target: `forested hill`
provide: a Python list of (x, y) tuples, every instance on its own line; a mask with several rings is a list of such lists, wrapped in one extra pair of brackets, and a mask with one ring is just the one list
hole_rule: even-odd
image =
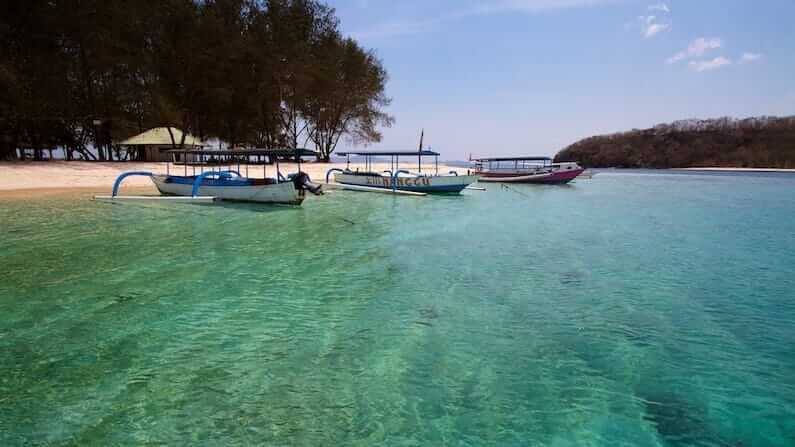
[(781, 118), (765, 117), (742, 119), (725, 118), (704, 120), (684, 120), (656, 126), (652, 128), (586, 138), (567, 147), (555, 156), (556, 161), (577, 161), (588, 167), (656, 168), (715, 167), (795, 168), (795, 116)]

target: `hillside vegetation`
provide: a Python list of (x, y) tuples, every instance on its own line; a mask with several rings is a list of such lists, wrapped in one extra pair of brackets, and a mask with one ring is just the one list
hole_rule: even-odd
[(705, 120), (686, 120), (660, 125), (647, 129), (586, 138), (567, 147), (555, 156), (556, 161), (577, 161), (588, 167), (659, 168), (710, 167), (791, 168), (795, 168), (795, 116), (781, 118), (765, 117), (742, 119), (725, 118)]

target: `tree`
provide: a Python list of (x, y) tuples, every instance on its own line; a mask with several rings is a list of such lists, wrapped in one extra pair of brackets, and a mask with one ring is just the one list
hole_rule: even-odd
[(151, 127), (176, 127), (205, 139), (216, 137), (226, 142), (269, 147), (287, 146), (298, 147), (313, 142), (326, 161), (343, 134), (353, 141), (366, 143), (379, 140), (378, 125), (390, 125), (393, 119), (381, 111), (389, 102), (384, 93), (386, 74), (379, 60), (353, 40), (340, 37), (338, 20), (333, 9), (314, 0), (57, 0), (5, 0), (0, 7), (0, 158), (13, 158), (18, 148), (32, 149), (37, 160), (47, 148), (62, 147), (69, 160), (77, 154), (85, 159), (127, 159), (131, 156), (114, 143)]
[(14, 158), (17, 148), (33, 148), (35, 159), (42, 159), (42, 148), (60, 143), (56, 138), (59, 132), (50, 132), (50, 128), (59, 131), (74, 112), (68, 93), (65, 61), (56, 37), (49, 32), (55, 13), (52, 3), (40, 0), (27, 1), (10, 0), (0, 3), (0, 91), (0, 127), (1, 135), (0, 158)]
[(671, 125), (658, 125), (651, 129), (639, 130), (610, 135), (590, 137), (570, 145), (555, 156), (556, 161), (578, 161), (589, 167), (662, 168), (702, 167), (706, 166), (782, 168), (790, 165), (795, 159), (795, 117), (777, 118), (764, 117), (739, 120), (722, 119), (702, 120), (694, 123), (682, 122)]
[(315, 61), (309, 93), (302, 113), (308, 124), (309, 136), (319, 153), (319, 160), (328, 161), (342, 136), (347, 136), (355, 143), (365, 144), (380, 141), (381, 137), (378, 126), (391, 126), (394, 119), (381, 110), (391, 102), (384, 93), (387, 76), (382, 64), (374, 54), (361, 48), (353, 39), (343, 38), (336, 32), (326, 36), (315, 46), (314, 57)]

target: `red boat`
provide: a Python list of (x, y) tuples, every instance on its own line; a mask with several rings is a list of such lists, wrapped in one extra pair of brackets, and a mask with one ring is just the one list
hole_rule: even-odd
[(570, 182), (586, 170), (574, 162), (553, 163), (550, 157), (501, 157), (499, 158), (486, 158), (474, 159), (475, 169), (474, 174), (480, 176), (479, 181), (484, 182), (540, 183), (545, 184), (564, 184)]

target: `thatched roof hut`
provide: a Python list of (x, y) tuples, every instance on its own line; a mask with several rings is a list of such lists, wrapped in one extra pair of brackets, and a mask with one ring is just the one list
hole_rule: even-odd
[[(127, 146), (132, 150), (137, 150), (139, 155), (137, 158), (146, 161), (168, 161), (172, 158), (166, 151), (180, 147), (183, 137), (183, 131), (173, 127), (156, 127), (117, 143), (120, 145)], [(199, 149), (205, 145), (203, 142), (193, 135), (185, 134), (182, 148)]]

